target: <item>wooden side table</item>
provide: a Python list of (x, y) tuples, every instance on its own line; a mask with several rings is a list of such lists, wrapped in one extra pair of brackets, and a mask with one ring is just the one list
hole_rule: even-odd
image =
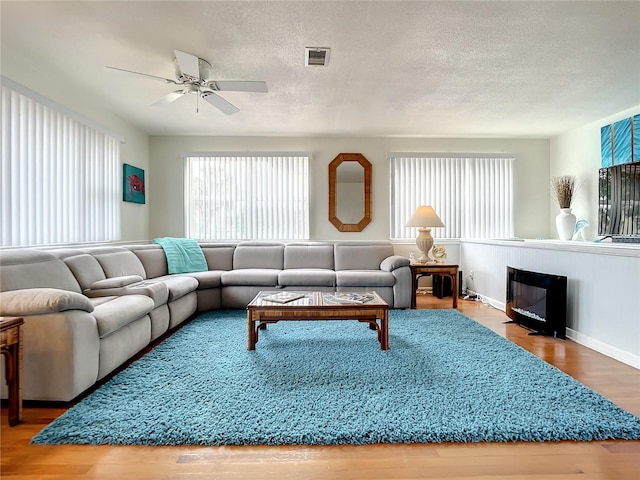
[(1, 353), (5, 358), (5, 373), (8, 389), (8, 418), (10, 426), (15, 426), (20, 422), (22, 414), (22, 327), (24, 320), (19, 317), (0, 317), (0, 349)]
[(452, 308), (457, 308), (458, 292), (458, 265), (440, 264), (435, 263), (431, 264), (411, 264), (410, 266), (412, 278), (411, 310), (416, 308), (416, 294), (418, 287), (418, 281), (421, 276), (426, 275), (443, 275), (451, 278), (452, 294)]

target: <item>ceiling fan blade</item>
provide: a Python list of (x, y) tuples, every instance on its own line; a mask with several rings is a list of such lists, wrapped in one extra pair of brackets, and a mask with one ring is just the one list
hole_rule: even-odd
[(176, 59), (182, 74), (187, 75), (196, 79), (200, 79), (199, 58), (191, 54), (177, 50), (175, 50)]
[(163, 81), (164, 83), (179, 84), (176, 81), (162, 77), (152, 75), (133, 71), (128, 70), (120, 68), (108, 66), (105, 66), (105, 68), (118, 71), (136, 75), (156, 80)]
[(206, 85), (210, 88), (217, 91), (234, 91), (251, 92), (268, 93), (267, 83), (263, 81), (211, 81)]
[(155, 106), (163, 106), (168, 104), (178, 99), (184, 95), (186, 93), (183, 91), (180, 90), (172, 92), (162, 97), (150, 105)]
[(230, 115), (239, 112), (238, 108), (226, 100), (212, 92), (202, 92), (201, 97), (206, 101), (217, 108), (221, 110), (224, 114)]

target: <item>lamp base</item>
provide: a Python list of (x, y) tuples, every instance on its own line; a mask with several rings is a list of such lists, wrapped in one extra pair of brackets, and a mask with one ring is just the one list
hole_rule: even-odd
[(429, 253), (433, 245), (434, 240), (430, 232), (432, 228), (425, 227), (421, 227), (417, 229), (419, 233), (416, 242), (417, 247), (419, 248), (422, 254), (418, 259), (417, 262), (421, 264), (434, 263), (434, 260), (430, 258)]

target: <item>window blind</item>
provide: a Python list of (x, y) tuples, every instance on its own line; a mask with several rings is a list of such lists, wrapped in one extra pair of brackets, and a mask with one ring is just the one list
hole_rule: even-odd
[(513, 157), (455, 156), (398, 153), (389, 155), (391, 191), (390, 224), (390, 238), (395, 239), (416, 239), (417, 228), (404, 226), (417, 207), (421, 205), (431, 205), (445, 224), (445, 228), (434, 228), (431, 233), (434, 238), (508, 238), (513, 236)]
[(264, 154), (246, 153), (223, 153), (217, 154), (185, 154), (185, 233), (190, 238), (220, 240), (253, 239), (257, 240), (280, 239), (309, 239), (309, 185), (308, 172), (310, 154), (300, 153), (268, 153)]
[(119, 184), (118, 171), (120, 163), (119, 140), (20, 93), (2, 85), (2, 121), (1, 210), (2, 246), (11, 246), (117, 240), (120, 236)]

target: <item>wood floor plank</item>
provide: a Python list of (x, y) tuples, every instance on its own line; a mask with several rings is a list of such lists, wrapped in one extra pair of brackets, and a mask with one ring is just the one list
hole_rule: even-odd
[[(640, 476), (640, 441), (554, 442), (536, 443), (416, 444), (350, 446), (231, 446), (211, 447), (85, 446), (81, 445), (55, 446), (30, 445), (30, 439), (66, 409), (28, 406), (24, 409), (24, 422), (14, 428), (8, 427), (6, 408), (2, 408), (0, 435), (0, 475), (8, 480), (78, 480), (82, 479), (119, 480), (134, 478), (138, 480), (224, 479), (305, 480), (389, 480), (393, 479), (504, 480), (638, 480)], [(634, 414), (640, 415), (640, 371), (568, 340), (528, 335), (528, 331), (514, 324), (502, 324), (507, 320), (504, 313), (477, 302), (460, 300), (458, 310), (555, 366)], [(449, 308), (451, 299), (439, 300), (429, 295), (418, 295), (418, 308)]]

